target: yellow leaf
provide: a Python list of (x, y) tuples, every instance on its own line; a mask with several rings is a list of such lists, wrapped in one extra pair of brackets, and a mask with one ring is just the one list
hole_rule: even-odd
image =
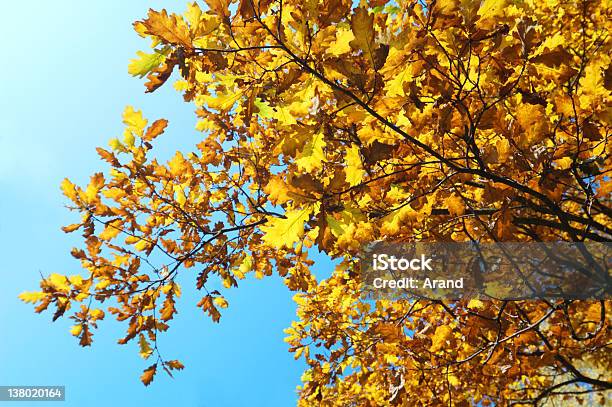
[(60, 291), (67, 292), (70, 290), (70, 286), (69, 281), (66, 276), (55, 273), (52, 273), (47, 279), (47, 280), (56, 290)]
[(387, 215), (383, 219), (383, 223), (381, 228), (381, 232), (388, 235), (393, 235), (397, 234), (400, 230), (403, 224), (418, 217), (418, 213), (409, 205), (404, 205), (399, 209), (394, 211)]
[(145, 25), (142, 22), (138, 21), (133, 24), (134, 31), (135, 30), (141, 38), (146, 38), (147, 34), (147, 29)]
[(202, 15), (202, 11), (197, 3), (193, 2), (194, 3), (188, 3), (186, 12), (184, 14), (188, 22), (192, 29), (198, 26), (200, 22)]
[(99, 234), (99, 238), (103, 240), (110, 240), (118, 235), (122, 230), (123, 223), (121, 219), (117, 219), (105, 225), (105, 229)]
[(450, 14), (457, 11), (458, 3), (460, 3), (455, 0), (441, 0), (436, 2), (436, 7), (439, 13), (446, 15), (452, 15)]
[(305, 105), (303, 102), (299, 101), (295, 102), (288, 106), (276, 106), (274, 113), (273, 118), (277, 120), (279, 124), (286, 125), (284, 126), (289, 126), (297, 123), (295, 116), (292, 112), (299, 111), (299, 109)]
[(215, 297), (214, 300), (213, 300), (216, 305), (221, 308), (227, 308), (228, 304), (227, 300), (223, 297), (219, 296), (220, 297)]
[(452, 337), (452, 329), (446, 325), (442, 325), (437, 327), (434, 334), (432, 338), (432, 344), (429, 350), (432, 352), (436, 352), (443, 349), (447, 345), (447, 341)]
[(177, 202), (181, 208), (184, 208), (187, 201), (187, 198), (185, 192), (181, 186), (179, 185), (175, 185), (174, 187), (176, 203)]
[(483, 19), (488, 18), (494, 18), (498, 16), (503, 14), (503, 11), (506, 5), (506, 0), (484, 0), (480, 7), (478, 11), (478, 15)]
[(138, 242), (141, 240), (138, 236), (134, 236), (130, 235), (131, 236), (126, 237), (125, 242), (127, 244), (133, 244)]
[(243, 260), (240, 265), (237, 269), (234, 269), (234, 274), (240, 279), (244, 279), (246, 274), (247, 273), (252, 270), (253, 264), (253, 258), (251, 255), (247, 255)]
[(63, 194), (71, 200), (74, 201), (77, 199), (77, 194), (76, 187), (71, 181), (66, 178), (62, 181), (62, 182), (60, 186), (63, 193)]
[(181, 152), (177, 151), (172, 159), (168, 163), (169, 168), (171, 173), (175, 176), (181, 175), (183, 173), (187, 170), (188, 164)]
[(339, 56), (346, 53), (351, 51), (351, 47), (349, 43), (356, 39), (352, 31), (347, 29), (340, 29), (336, 31), (336, 39), (334, 43), (327, 48), (326, 52), (332, 55)]
[[(294, 116), (290, 111), (293, 106), (286, 107), (282, 106), (278, 106), (271, 107), (267, 102), (263, 101), (259, 98), (256, 98), (253, 103), (257, 110), (256, 115), (263, 119), (276, 119), (280, 123), (287, 126), (293, 124), (297, 123)], [(296, 101), (297, 105), (302, 105), (303, 103)]]
[(326, 145), (322, 133), (318, 133), (312, 138), (306, 144), (296, 160), (296, 163), (299, 169), (311, 172), (316, 169), (321, 169), (325, 160), (325, 155), (323, 149)]
[(476, 17), (480, 4), (480, 0), (460, 0), (460, 9), (463, 16), (464, 22), (469, 25), (473, 23)]
[(254, 105), (257, 109), (257, 115), (263, 119), (272, 118), (274, 117), (274, 110), (267, 102), (263, 101), (259, 98), (256, 98), (253, 103)]
[(76, 286), (80, 286), (82, 285), (84, 281), (81, 275), (73, 275), (67, 278), (69, 279), (69, 280), (72, 285)]
[(182, 293), (182, 291), (180, 285), (174, 281), (172, 281), (171, 286), (172, 286), (172, 290), (174, 294), (177, 298), (181, 297)]
[(331, 231), (333, 236), (338, 238), (342, 236), (344, 233), (346, 228), (346, 224), (343, 224), (330, 215), (326, 215), (326, 221)]
[(23, 293), (19, 294), (18, 298), (27, 303), (35, 303), (45, 298), (46, 294), (42, 292), (21, 292)]
[(127, 195), (127, 193), (125, 190), (118, 188), (109, 188), (111, 189), (106, 189), (102, 191), (102, 194), (106, 197), (117, 201)]
[(272, 176), (267, 184), (263, 189), (272, 203), (276, 205), (286, 203), (290, 199), (287, 193), (288, 191), (288, 187), (280, 177), (276, 176)]
[(81, 333), (83, 328), (81, 324), (77, 324), (79, 325), (75, 325), (70, 329), (70, 333), (74, 336), (79, 336)]
[(100, 320), (104, 318), (105, 314), (101, 309), (94, 309), (90, 311), (90, 317), (95, 320)]
[(304, 227), (310, 216), (313, 210), (311, 206), (306, 208), (288, 211), (285, 215), (286, 219), (278, 218), (274, 218), (270, 220), (260, 228), (264, 233), (263, 239), (265, 243), (271, 247), (280, 248), (285, 247), (289, 248), (304, 235)]
[(90, 183), (86, 189), (84, 197), (88, 203), (92, 203), (97, 200), (97, 196), (100, 190), (103, 186), (105, 182), (104, 177), (102, 173), (97, 173), (90, 177)]
[(399, 360), (399, 359), (396, 355), (388, 354), (384, 354), (384, 358), (386, 363), (394, 364), (398, 362)]
[(136, 53), (138, 57), (130, 60), (128, 67), (128, 73), (133, 76), (137, 76), (142, 78), (152, 71), (155, 68), (162, 64), (165, 60), (166, 56), (161, 53), (155, 52), (152, 54), (148, 54), (142, 51), (137, 51)]
[(365, 171), (363, 168), (361, 157), (359, 152), (359, 148), (355, 145), (352, 145), (347, 151), (345, 159), (347, 166), (345, 169), (346, 179), (350, 186), (354, 186), (359, 184), (362, 182)]
[(221, 112), (225, 112), (231, 110), (234, 105), (242, 95), (241, 92), (230, 92), (226, 93), (217, 93), (213, 96), (214, 95), (204, 95), (200, 97), (201, 101), (205, 103), (212, 109), (218, 110)]
[(453, 194), (447, 198), (446, 197), (445, 203), (447, 207), (450, 214), (457, 216), (463, 215), (465, 212), (465, 204), (462, 198), (455, 194)]
[(95, 289), (98, 290), (102, 290), (109, 286), (111, 283), (112, 282), (108, 279), (104, 279), (102, 280), (96, 284)]
[(449, 383), (453, 386), (457, 386), (460, 384), (460, 380), (455, 375), (451, 374), (449, 376), (448, 374), (448, 379)]
[(137, 135), (142, 136), (145, 128), (147, 124), (147, 120), (143, 118), (142, 112), (139, 110), (136, 112), (132, 106), (127, 106), (123, 113), (123, 122), (128, 128), (130, 130), (137, 134)]
[(385, 89), (387, 90), (387, 94), (389, 97), (398, 96), (407, 96), (403, 88), (403, 84), (408, 81), (409, 81), (411, 77), (410, 72), (410, 67), (408, 66), (400, 72), (393, 72), (393, 77), (389, 80), (386, 83)]
[(152, 355), (153, 351), (145, 337), (142, 333), (139, 336), (139, 351), (140, 355), (143, 359), (147, 359)]
[(142, 239), (141, 238), (134, 246), (134, 248), (139, 251), (144, 251), (148, 249), (150, 247), (151, 243), (146, 240)]
[(109, 145), (113, 151), (125, 151), (125, 149), (122, 144), (117, 138), (112, 138), (114, 139), (109, 140)]
[(129, 148), (133, 147), (135, 143), (135, 137), (132, 132), (128, 129), (126, 128), (124, 131), (124, 144)]
[(471, 309), (478, 309), (480, 310), (485, 308), (485, 305), (481, 300), (477, 299), (471, 299), (468, 304), (467, 307)]

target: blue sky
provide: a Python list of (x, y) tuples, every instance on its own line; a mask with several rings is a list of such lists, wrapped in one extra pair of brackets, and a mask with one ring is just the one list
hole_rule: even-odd
[(33, 314), (31, 306), (17, 300), (18, 292), (36, 289), (40, 273), (79, 273), (79, 265), (69, 254), (70, 248), (78, 243), (78, 236), (65, 235), (59, 227), (73, 222), (76, 216), (66, 209), (58, 186), (65, 176), (83, 184), (91, 173), (104, 169), (94, 148), (121, 134), (121, 112), (128, 103), (139, 109), (151, 120), (163, 117), (169, 119), (170, 125), (165, 135), (156, 140), (158, 156), (167, 159), (175, 149), (187, 150), (198, 140), (192, 108), (169, 85), (150, 95), (145, 95), (142, 81), (127, 75), (127, 64), (138, 49), (144, 49), (149, 45), (132, 31), (131, 23), (145, 15), (148, 7), (182, 11), (185, 4), (173, 1), (128, 2), (119, 0), (102, 2), (32, 0), (3, 5), (3, 22), (0, 26), (0, 35), (5, 39), (3, 47), (3, 73), (0, 83), (0, 252), (0, 385), (66, 385), (67, 401), (60, 405), (80, 407), (111, 406), (286, 406), (295, 404), (295, 389), (304, 366), (287, 352), (283, 330), (295, 317), (295, 307), (280, 278), (249, 280), (239, 288), (225, 293), (231, 304), (219, 324), (213, 324), (195, 305), (198, 295), (185, 287), (178, 314), (169, 332), (159, 340), (165, 357), (181, 359), (188, 367), (171, 379), (160, 373), (149, 388), (142, 387), (138, 378), (147, 363), (139, 358), (135, 344), (120, 347), (116, 342), (125, 327), (111, 319), (103, 321), (91, 348), (81, 348), (69, 334), (70, 320), (51, 321), (51, 314)]

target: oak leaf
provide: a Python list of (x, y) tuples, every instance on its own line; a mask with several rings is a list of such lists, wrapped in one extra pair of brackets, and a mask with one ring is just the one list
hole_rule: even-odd
[(304, 236), (304, 232), (305, 224), (309, 219), (313, 209), (308, 207), (303, 209), (297, 209), (291, 210), (285, 213), (285, 218), (274, 218), (270, 220), (264, 225), (261, 228), (264, 233), (263, 239), (265, 243), (271, 247), (279, 248), (286, 247), (290, 247), (301, 238)]
[(144, 370), (142, 375), (141, 375), (140, 379), (145, 386), (147, 386), (151, 384), (156, 373), (157, 368), (157, 364), (153, 364)]
[(164, 8), (160, 13), (151, 9), (150, 8), (147, 19), (143, 20), (142, 23), (147, 29), (147, 33), (161, 38), (167, 43), (177, 45), (181, 45), (187, 48), (192, 48), (192, 38), (188, 26), (182, 18), (174, 14), (168, 15), (167, 11)]

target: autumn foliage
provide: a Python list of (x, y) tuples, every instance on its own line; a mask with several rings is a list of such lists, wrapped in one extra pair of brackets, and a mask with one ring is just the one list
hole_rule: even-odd
[[(151, 49), (129, 63), (129, 73), (146, 79), (146, 92), (153, 92), (175, 75), (174, 87), (195, 106), (201, 140), (190, 153), (178, 152), (166, 163), (154, 156), (155, 139), (163, 134), (167, 120), (148, 121), (141, 112), (128, 106), (123, 115), (125, 134), (97, 151), (109, 170), (94, 174), (83, 188), (65, 179), (61, 189), (81, 218), (63, 231), (83, 233), (83, 246), (72, 251), (84, 271), (72, 276), (53, 274), (41, 280), (41, 291), (24, 293), (20, 298), (36, 304), (37, 313), (51, 308), (55, 319), (69, 313), (75, 324), (71, 332), (84, 347), (90, 345), (97, 321), (109, 313), (127, 327), (121, 344), (137, 340), (142, 358), (153, 360), (140, 379), (148, 385), (161, 368), (170, 373), (183, 367), (180, 361), (163, 359), (155, 341), (169, 327), (181, 289), (175, 281), (178, 274), (189, 275), (203, 294), (198, 306), (216, 322), (228, 304), (221, 292), (206, 288), (211, 279), (221, 280), (226, 289), (237, 287), (249, 272), (261, 278), (275, 273), (283, 277), (297, 304), (297, 319), (286, 331), (289, 350), (308, 364), (299, 393), (299, 405), (349, 406), (424, 405), (541, 405), (550, 401), (604, 403), (612, 385), (609, 301), (430, 301), (418, 299), (363, 301), (355, 257), (364, 243), (375, 241), (610, 241), (612, 237), (611, 8), (606, 0), (435, 0), (431, 1), (265, 0), (206, 0), (206, 5), (190, 4), (182, 15), (152, 10), (133, 26), (139, 35), (151, 40)], [(339, 262), (327, 279), (315, 279), (309, 254), (318, 249)]]

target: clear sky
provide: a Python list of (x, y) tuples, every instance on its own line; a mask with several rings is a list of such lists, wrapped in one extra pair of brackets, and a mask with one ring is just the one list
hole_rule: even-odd
[(78, 236), (65, 235), (59, 227), (74, 222), (76, 215), (66, 209), (58, 186), (65, 176), (81, 184), (94, 172), (104, 168), (95, 151), (95, 146), (105, 146), (110, 138), (119, 136), (122, 130), (121, 113), (126, 104), (135, 105), (151, 120), (163, 117), (170, 120), (169, 130), (156, 141), (158, 155), (166, 159), (175, 149), (188, 150), (198, 140), (192, 108), (169, 86), (145, 96), (142, 81), (127, 74), (127, 64), (138, 49), (145, 49), (149, 45), (132, 30), (131, 22), (145, 16), (148, 7), (183, 11), (184, 3), (174, 1), (53, 1), (31, 0), (3, 4), (3, 19), (0, 30), (3, 41), (2, 76), (0, 80), (0, 255), (0, 385), (66, 385), (67, 402), (50, 404), (74, 407), (119, 406), (288, 406), (296, 404), (295, 389), (304, 366), (287, 352), (283, 330), (295, 316), (295, 305), (279, 277), (250, 281), (225, 294), (231, 304), (219, 324), (213, 324), (196, 306), (197, 294), (185, 287), (178, 314), (168, 334), (161, 337), (160, 344), (165, 357), (181, 359), (188, 367), (171, 379), (160, 373), (148, 389), (139, 382), (139, 376), (148, 363), (138, 356), (136, 345), (120, 346), (115, 343), (125, 328), (111, 318), (103, 321), (91, 348), (81, 348), (69, 333), (70, 321), (65, 319), (52, 323), (50, 313), (34, 314), (31, 305), (21, 303), (17, 298), (19, 291), (36, 291), (40, 273), (78, 274), (80, 264), (69, 255), (70, 248), (78, 242)]

